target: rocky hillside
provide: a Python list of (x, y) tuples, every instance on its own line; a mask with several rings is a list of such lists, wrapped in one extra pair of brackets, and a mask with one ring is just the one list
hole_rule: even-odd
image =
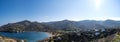
[(80, 28), (87, 29), (100, 28), (119, 28), (120, 26), (120, 21), (109, 20), (103, 21), (90, 20), (76, 21), (65, 20), (61, 21), (51, 22), (46, 23), (46, 24), (56, 28), (56, 27), (59, 28), (69, 28), (67, 27), (74, 28)]
[(27, 20), (23, 20), (25, 21), (22, 21), (14, 23), (9, 23), (0, 27), (0, 31), (14, 31), (12, 32), (16, 31), (20, 32), (18, 31), (48, 31), (61, 30), (83, 30), (87, 29), (85, 30), (92, 29), (96, 29), (94, 28), (98, 29), (111, 28), (120, 28), (120, 21), (109, 20), (103, 21), (88, 20), (79, 21), (75, 21), (65, 20), (62, 21), (48, 22), (41, 23), (37, 22), (32, 22)]
[(6, 25), (1, 26), (0, 29), (2, 31), (8, 31), (13, 32), (17, 32), (30, 31), (45, 31), (49, 29), (50, 27), (45, 25), (41, 23), (35, 22), (31, 22), (27, 20), (25, 20), (20, 22), (14, 23), (10, 23)]

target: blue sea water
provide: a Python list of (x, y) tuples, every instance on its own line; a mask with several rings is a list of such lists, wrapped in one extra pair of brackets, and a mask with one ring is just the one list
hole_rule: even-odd
[(14, 33), (4, 32), (0, 32), (0, 35), (3, 36), (11, 38), (21, 39), (26, 40), (29, 42), (36, 42), (44, 39), (48, 37), (49, 34), (48, 34), (44, 32), (26, 32)]

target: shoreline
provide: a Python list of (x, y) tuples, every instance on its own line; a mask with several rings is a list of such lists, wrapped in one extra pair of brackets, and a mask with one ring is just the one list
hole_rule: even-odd
[(48, 32), (43, 32), (45, 33), (49, 36), (45, 38), (45, 39), (37, 41), (40, 42), (45, 42), (49, 40), (50, 38), (54, 36), (52, 33)]
[(44, 32), (48, 34), (48, 37), (53, 37), (54, 35), (48, 32)]

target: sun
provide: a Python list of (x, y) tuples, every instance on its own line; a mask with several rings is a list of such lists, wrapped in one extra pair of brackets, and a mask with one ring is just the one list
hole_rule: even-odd
[(97, 9), (100, 8), (101, 4), (102, 4), (102, 0), (95, 0), (95, 5)]

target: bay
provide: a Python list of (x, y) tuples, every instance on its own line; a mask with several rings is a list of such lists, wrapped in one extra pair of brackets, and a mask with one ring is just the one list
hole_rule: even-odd
[(27, 42), (36, 42), (47, 38), (48, 36), (49, 38), (49, 34), (45, 32), (24, 32), (16, 33), (18, 32), (13, 33), (7, 32), (0, 32), (0, 35), (3, 36), (11, 38), (19, 39), (23, 40), (27, 40)]

